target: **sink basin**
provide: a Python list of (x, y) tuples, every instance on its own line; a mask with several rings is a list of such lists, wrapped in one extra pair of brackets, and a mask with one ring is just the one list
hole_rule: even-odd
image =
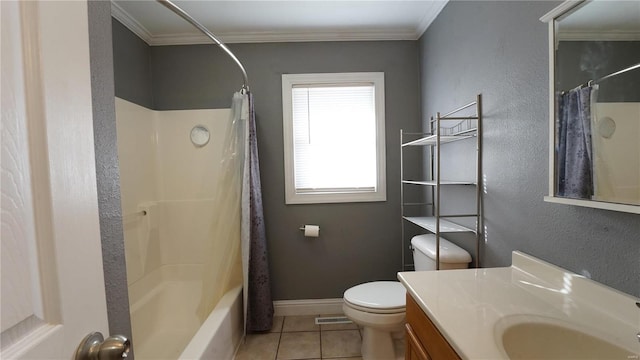
[(623, 348), (601, 337), (584, 332), (572, 324), (563, 322), (555, 319), (536, 316), (534, 317), (523, 317), (519, 319), (505, 319), (498, 324), (496, 328), (497, 341), (501, 342), (502, 347), (510, 359), (638, 359), (638, 354)]

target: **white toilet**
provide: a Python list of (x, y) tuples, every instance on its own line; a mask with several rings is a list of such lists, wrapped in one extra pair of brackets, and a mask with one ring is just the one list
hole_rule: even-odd
[[(352, 287), (345, 291), (344, 296), (343, 309), (345, 316), (363, 328), (362, 356), (364, 360), (388, 360), (396, 358), (392, 339), (404, 336), (406, 296), (406, 290), (401, 283), (394, 281), (376, 281), (362, 284)], [(414, 249), (413, 256), (416, 271), (436, 270), (436, 239), (434, 234), (426, 234), (413, 237), (411, 243)], [(471, 260), (470, 253), (441, 237), (440, 242), (440, 270), (467, 268)]]

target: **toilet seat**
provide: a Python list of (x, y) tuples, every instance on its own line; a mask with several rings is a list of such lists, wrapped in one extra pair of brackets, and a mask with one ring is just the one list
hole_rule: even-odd
[(376, 281), (358, 285), (346, 290), (343, 297), (343, 311), (346, 317), (351, 320), (363, 329), (361, 353), (364, 360), (382, 360), (395, 359), (394, 334), (404, 334), (404, 325), (406, 318), (406, 290), (401, 283), (394, 281)]
[(406, 309), (405, 307), (388, 309), (376, 309), (359, 306), (350, 302), (346, 300), (345, 299), (344, 304), (347, 306), (353, 309), (363, 312), (375, 314), (396, 314), (405, 313)]
[(401, 283), (394, 281), (378, 281), (361, 284), (353, 287), (344, 292), (344, 300), (346, 305), (357, 310), (371, 313), (386, 314), (402, 313), (405, 312), (406, 300), (406, 291), (404, 287)]

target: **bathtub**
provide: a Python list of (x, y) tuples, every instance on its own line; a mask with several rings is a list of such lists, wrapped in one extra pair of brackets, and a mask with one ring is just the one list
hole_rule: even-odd
[(140, 360), (151, 359), (232, 359), (241, 340), (243, 331), (242, 316), (242, 285), (231, 287), (221, 297), (212, 312), (204, 319), (197, 315), (202, 291), (202, 266), (195, 264), (162, 266), (130, 287), (130, 298), (139, 299), (130, 306), (135, 358)]
[(179, 359), (232, 359), (239, 345), (243, 335), (243, 318), (242, 295), (242, 286), (237, 286), (226, 293), (221, 299), (179, 357)]
[(124, 225), (131, 311), (132, 337), (136, 359), (170, 360), (183, 359), (231, 359), (241, 338), (242, 320), (242, 301), (241, 290), (242, 278), (239, 237), (239, 219), (228, 219), (229, 227), (212, 230), (215, 205), (212, 199), (180, 200), (149, 202), (143, 204), (147, 215), (134, 217)]

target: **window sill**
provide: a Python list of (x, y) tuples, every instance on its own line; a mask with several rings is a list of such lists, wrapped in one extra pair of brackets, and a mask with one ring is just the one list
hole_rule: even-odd
[(382, 202), (386, 201), (386, 192), (381, 191), (374, 193), (315, 193), (293, 194), (287, 194), (285, 203), (288, 205), (295, 204), (308, 204), (331, 203), (347, 203), (370, 202)]

